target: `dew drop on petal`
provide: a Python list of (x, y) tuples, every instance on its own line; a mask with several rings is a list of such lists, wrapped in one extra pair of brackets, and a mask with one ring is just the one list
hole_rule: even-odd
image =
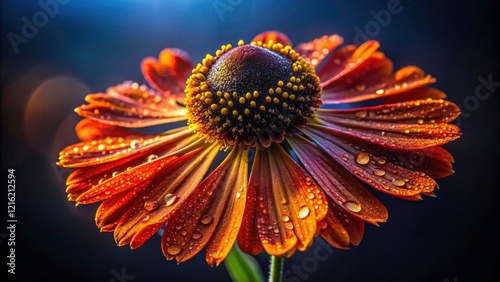
[(98, 145), (98, 150), (102, 151), (103, 149), (104, 151), (105, 146), (103, 144), (99, 144), (101, 145)]
[(365, 110), (357, 112), (355, 114), (356, 117), (361, 118), (365, 118), (367, 115), (367, 111), (363, 111)]
[(130, 143), (130, 148), (132, 149), (136, 149), (140, 148), (141, 145), (139, 141), (135, 140), (132, 140)]
[(285, 228), (285, 229), (290, 230), (292, 230), (294, 226), (293, 225), (291, 222), (287, 222), (284, 224)]
[(283, 214), (282, 219), (284, 222), (288, 222), (290, 220), (289, 216), (285, 215), (284, 216)]
[(353, 212), (357, 213), (361, 211), (361, 205), (358, 203), (357, 202), (348, 200), (349, 201), (347, 201), (343, 203), (344, 207)]
[(112, 173), (113, 178), (114, 177), (118, 175), (120, 173), (116, 171)]
[(305, 218), (309, 215), (310, 211), (308, 207), (306, 206), (302, 206), (299, 210), (298, 217), (301, 219)]
[(378, 176), (382, 176), (385, 175), (386, 172), (384, 170), (380, 169), (377, 169), (377, 168), (373, 170), (373, 173)]
[(366, 87), (365, 84), (357, 84), (355, 87), (356, 90), (359, 91), (364, 91)]
[(236, 194), (236, 198), (239, 199), (241, 198), (241, 196), (240, 192), (237, 192)]
[(202, 234), (198, 232), (194, 232), (192, 236), (193, 239), (196, 240), (200, 239), (202, 235)]
[(315, 198), (313, 197), (315, 197), (313, 193), (308, 193), (307, 197), (309, 198), (307, 199), (311, 199), (311, 200)]
[(378, 95), (380, 95), (384, 93), (385, 91), (382, 89), (378, 89), (375, 93)]
[(172, 245), (167, 248), (167, 250), (168, 254), (176, 256), (174, 255), (176, 255), (180, 253), (181, 251), (181, 249), (179, 245)]
[(150, 154), (147, 158), (148, 163), (149, 162), (157, 159), (159, 157), (157, 155), (152, 154), (151, 156)]
[(150, 200), (152, 201), (146, 201), (144, 204), (144, 209), (149, 212), (150, 211), (156, 210), (159, 206), (159, 205), (158, 201), (154, 200)]
[(150, 217), (149, 215), (145, 215), (142, 219), (142, 221), (147, 221), (151, 218)]
[(207, 214), (203, 216), (201, 220), (201, 223), (205, 225), (207, 225), (211, 223), (213, 219), (213, 216), (208, 214)]
[(355, 155), (355, 160), (358, 164), (363, 165), (369, 164), (370, 158), (368, 154), (363, 152), (361, 152)]
[(398, 179), (394, 179), (393, 181), (392, 179), (392, 184), (394, 184), (396, 186), (401, 187), (405, 185), (406, 184), (404, 180)]
[(166, 206), (170, 206), (176, 202), (178, 198), (178, 196), (174, 194), (168, 193), (170, 194), (167, 194), (164, 198), (166, 205)]

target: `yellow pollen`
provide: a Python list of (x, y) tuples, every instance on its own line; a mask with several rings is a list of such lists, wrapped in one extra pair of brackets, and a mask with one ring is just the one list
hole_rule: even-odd
[(278, 98), (274, 98), (273, 101), (276, 105), (277, 104), (279, 103), (279, 99)]
[(197, 75), (196, 73), (196, 78), (198, 78), (200, 80), (205, 80), (205, 76), (203, 74), (199, 73)]
[(238, 114), (239, 114), (237, 110), (233, 110), (232, 112), (233, 116), (238, 116)]
[(263, 111), (267, 111), (266, 110), (265, 106), (261, 105), (259, 109), (261, 110), (259, 111), (265, 112)]
[(288, 82), (286, 85), (287, 88), (291, 88), (292, 87), (292, 83)]
[(234, 98), (238, 98), (238, 93), (237, 92), (233, 92), (232, 94)]
[(233, 107), (234, 105), (235, 104), (231, 101), (229, 101), (228, 104), (229, 107)]
[(246, 108), (244, 111), (245, 114), (248, 115), (250, 114), (250, 110)]
[(211, 107), (212, 110), (217, 110), (218, 109), (218, 105), (214, 104), (212, 104)]
[(207, 91), (206, 93), (205, 91), (205, 97), (209, 98), (213, 97), (213, 94), (211, 92)]
[(290, 100), (295, 100), (296, 96), (293, 94), (292, 93), (289, 97)]
[(231, 98), (230, 94), (226, 92), (224, 95), (224, 97), (227, 101), (228, 100)]
[(250, 104), (251, 107), (254, 108), (256, 107), (256, 102), (255, 101), (251, 101)]
[(230, 112), (229, 111), (227, 108), (222, 108), (221, 110), (221, 114), (226, 115)]
[(243, 40), (239, 40), (238, 42), (238, 46), (240, 46), (244, 45), (244, 41)]
[(294, 85), (292, 88), (293, 91), (297, 91), (298, 89), (297, 85)]
[(212, 99), (208, 98), (203, 101), (207, 104), (212, 104), (213, 103)]
[(221, 91), (217, 91), (217, 93), (216, 93), (218, 97), (221, 97), (222, 96), (222, 92)]
[(252, 94), (249, 92), (247, 92), (246, 96), (245, 94), (246, 99), (250, 100), (252, 98)]
[(270, 100), (272, 100), (270, 96), (268, 96), (266, 98), (266, 102), (268, 103), (272, 101)]
[(258, 91), (254, 91), (253, 93), (253, 97), (256, 98), (260, 97), (259, 96), (259, 92)]
[(275, 91), (277, 94), (280, 94), (282, 90), (280, 87), (277, 87)]
[(285, 102), (282, 103), (283, 108), (287, 108), (288, 106), (289, 105)]
[(285, 99), (289, 97), (289, 96), (288, 92), (284, 92), (282, 95), (283, 98)]
[(282, 87), (284, 85), (283, 81), (280, 80), (278, 83), (278, 86)]
[(270, 95), (274, 94), (274, 91), (271, 87), (268, 92)]
[(242, 104), (244, 104), (246, 101), (244, 97), (240, 97), (239, 99), (239, 103)]
[(204, 85), (201, 85), (200, 89), (203, 91), (207, 91), (208, 89), (208, 85), (206, 84), (202, 84)]

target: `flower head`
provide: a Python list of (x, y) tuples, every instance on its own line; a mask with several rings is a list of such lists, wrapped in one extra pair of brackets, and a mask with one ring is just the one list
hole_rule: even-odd
[[(89, 94), (86, 98), (87, 104), (75, 109), (84, 118), (77, 126), (77, 133), (82, 142), (67, 147), (60, 153), (59, 165), (76, 169), (67, 179), (68, 198), (80, 204), (102, 202), (96, 213), (96, 224), (102, 231), (113, 232), (117, 244), (137, 248), (164, 226), (161, 244), (166, 259), (188, 260), (205, 247), (207, 264), (220, 264), (236, 241), (246, 253), (257, 254), (263, 251), (275, 256), (288, 257), (298, 250), (305, 251), (319, 234), (336, 248), (346, 249), (361, 242), (365, 222), (376, 224), (387, 221), (388, 211), (361, 183), (402, 199), (417, 200), (423, 195), (432, 195), (437, 185), (434, 179), (451, 175), (453, 158), (440, 146), (459, 137), (459, 128), (450, 124), (460, 113), (457, 105), (444, 100), (444, 92), (425, 86), (436, 81), (417, 67), (405, 67), (393, 73), (392, 64), (379, 50), (377, 41), (368, 41), (360, 46), (348, 45), (336, 50), (343, 42), (338, 35), (327, 36), (297, 45), (294, 50), (287, 36), (274, 30), (260, 34), (247, 46), (241, 40), (236, 47), (225, 45), (213, 55), (207, 55), (197, 66), (193, 65), (187, 53), (178, 49), (164, 49), (158, 59), (146, 58), (141, 65), (146, 79), (154, 89), (130, 81), (111, 87), (104, 93)], [(175, 122), (187, 120), (187, 125), (158, 134), (138, 133), (127, 129)], [(347, 109), (321, 109), (320, 105), (362, 102), (375, 99), (378, 104)], [(217, 155), (225, 155), (221, 163), (216, 162)]]

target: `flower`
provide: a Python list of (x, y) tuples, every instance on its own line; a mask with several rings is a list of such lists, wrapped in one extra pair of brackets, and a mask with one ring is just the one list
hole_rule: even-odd
[[(243, 251), (255, 255), (265, 250), (270, 255), (289, 258), (296, 250), (305, 251), (318, 235), (337, 248), (346, 249), (361, 242), (365, 221), (375, 225), (388, 219), (388, 211), (360, 182), (388, 194), (408, 200), (420, 200), (422, 194), (432, 196), (437, 185), (434, 179), (452, 174), (453, 157), (440, 146), (460, 137), (459, 128), (449, 123), (460, 115), (459, 107), (445, 100), (445, 93), (428, 86), (436, 80), (413, 65), (393, 72), (392, 64), (379, 49), (378, 41), (369, 41), (359, 46), (349, 45), (339, 48), (343, 41), (338, 35), (326, 36), (293, 47), (287, 36), (276, 30), (258, 34), (248, 46), (241, 40), (236, 48), (226, 44), (194, 67), (187, 53), (178, 49), (163, 49), (158, 59), (146, 58), (142, 63), (143, 74), (153, 89), (130, 81), (111, 87), (104, 93), (90, 94), (76, 112), (84, 118), (75, 129), (82, 142), (66, 147), (60, 154), (58, 165), (76, 169), (67, 179), (68, 198), (80, 205), (103, 201), (96, 212), (96, 224), (102, 231), (113, 232), (117, 244), (138, 248), (164, 226), (161, 245), (165, 258), (183, 262), (206, 248), (206, 260), (209, 265), (220, 264), (236, 242)], [(188, 124), (159, 134), (139, 133), (126, 129), (146, 127), (186, 120)], [(354, 109), (323, 109), (320, 105), (354, 103)], [(377, 102), (371, 106), (361, 103), (370, 100)]]

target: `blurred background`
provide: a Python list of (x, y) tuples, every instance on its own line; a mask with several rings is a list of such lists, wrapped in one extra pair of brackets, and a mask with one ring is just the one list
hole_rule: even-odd
[[(76, 141), (74, 127), (80, 118), (72, 110), (83, 103), (85, 94), (104, 90), (127, 79), (145, 83), (138, 66), (145, 56), (156, 56), (165, 46), (185, 49), (196, 63), (226, 43), (236, 44), (240, 38), (249, 42), (254, 35), (271, 28), (285, 32), (295, 44), (327, 34), (338, 33), (348, 44), (373, 39), (380, 41), (382, 51), (392, 59), (396, 68), (408, 65), (417, 65), (438, 79), (434, 86), (448, 94), (448, 99), (461, 106), (463, 113), (458, 121), (463, 131), (462, 138), (445, 146), (455, 157), (455, 175), (438, 181), (441, 189), (436, 192), (437, 197), (418, 202), (407, 202), (374, 192), (387, 206), (390, 216), (388, 222), (378, 227), (368, 226), (362, 243), (348, 251), (330, 250), (317, 242), (308, 252), (296, 254), (285, 262), (285, 281), (461, 281), (498, 281), (500, 274), (493, 267), (499, 265), (499, 111), (500, 75), (498, 69), (498, 15), (490, 1), (431, 1), (391, 0), (317, 1), (221, 0), (144, 0), (104, 1), (50, 0), (30, 1), (6, 0), (1, 2), (1, 127), (2, 207), (1, 254), (3, 271), (7, 254), (6, 207), (7, 169), (16, 169), (16, 278), (24, 281), (231, 281), (224, 266), (208, 267), (202, 254), (183, 264), (165, 260), (160, 248), (160, 236), (155, 236), (138, 250), (116, 247), (111, 233), (101, 234), (94, 224), (96, 205), (76, 207), (66, 199), (64, 182), (70, 171), (55, 166), (59, 150)], [(268, 257), (260, 254), (257, 259), (267, 273)]]

